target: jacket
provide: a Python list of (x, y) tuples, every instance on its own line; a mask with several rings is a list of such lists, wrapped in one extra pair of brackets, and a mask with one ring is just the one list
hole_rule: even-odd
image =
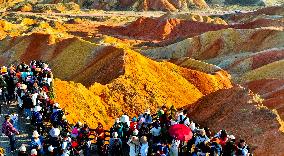
[(2, 125), (2, 134), (3, 132), (6, 136), (10, 136), (14, 134), (14, 133), (18, 133), (18, 132), (14, 127), (9, 121), (5, 121)]

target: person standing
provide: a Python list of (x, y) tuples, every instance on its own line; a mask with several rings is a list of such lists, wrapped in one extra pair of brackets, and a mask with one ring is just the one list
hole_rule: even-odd
[(12, 123), (10, 121), (10, 117), (11, 116), (7, 115), (5, 116), (5, 120), (3, 124), (2, 125), (2, 133), (9, 137), (11, 149), (11, 152), (15, 152), (16, 148), (15, 147), (16, 137), (15, 139), (15, 134), (19, 134), (19, 131), (15, 128), (14, 127)]
[(148, 146), (147, 137), (146, 136), (142, 136), (140, 140), (141, 143), (140, 148), (140, 155), (143, 156), (147, 156), (148, 154), (149, 144)]
[(43, 156), (44, 154), (43, 146), (44, 146), (43, 138), (41, 137), (37, 131), (34, 131), (32, 137), (30, 144), (30, 146), (32, 149), (36, 149), (37, 150), (37, 154)]
[(18, 156), (28, 156), (28, 154), (27, 154), (25, 145), (22, 144), (20, 148), (19, 149)]

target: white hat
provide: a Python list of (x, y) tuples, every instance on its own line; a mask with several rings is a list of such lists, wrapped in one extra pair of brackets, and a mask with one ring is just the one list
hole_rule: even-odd
[(37, 150), (36, 149), (32, 149), (31, 151), (31, 155), (37, 155)]
[(133, 132), (133, 135), (136, 136), (137, 136), (139, 132), (136, 128)]
[(23, 84), (21, 84), (20, 89), (24, 89), (23, 90), (27, 89), (27, 85)]
[(122, 115), (120, 119), (120, 120), (122, 123), (126, 123), (129, 122), (129, 117), (126, 115)]
[(34, 131), (32, 137), (39, 137), (40, 136), (38, 132), (36, 131)]
[(228, 138), (232, 140), (235, 140), (235, 136), (233, 135), (229, 135)]
[(59, 108), (60, 104), (59, 106), (59, 103), (54, 103), (54, 106), (58, 108)]
[(22, 144), (19, 149), (19, 151), (24, 152), (26, 152), (26, 148), (24, 144)]
[(54, 148), (51, 144), (48, 148), (48, 151), (51, 152), (55, 149)]
[(113, 132), (113, 138), (117, 138), (118, 137), (118, 133), (117, 132)]
[(37, 112), (41, 111), (42, 107), (40, 106), (35, 106), (34, 111)]
[(150, 109), (146, 109), (145, 114), (150, 114)]
[(119, 117), (118, 119), (117, 117), (115, 120), (115, 123), (119, 123), (120, 121)]

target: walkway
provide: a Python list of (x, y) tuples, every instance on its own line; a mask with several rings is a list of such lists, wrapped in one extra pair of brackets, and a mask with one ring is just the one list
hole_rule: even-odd
[[(16, 140), (17, 140), (16, 144), (16, 148), (18, 148), (22, 145), (21, 144), (29, 145), (28, 144), (30, 141), (32, 130), (30, 125), (30, 121), (25, 119), (24, 116), (23, 111), (20, 111), (17, 106), (17, 103), (15, 102), (10, 103), (12, 104), (5, 105), (5, 104), (3, 105), (1, 101), (1, 113), (0, 117), (1, 129), (2, 132), (2, 124), (4, 121), (4, 116), (10, 114), (15, 113), (19, 114), (19, 118), (18, 127), (20, 127), (19, 132), (20, 130), (20, 134), (16, 136)], [(17, 154), (15, 153), (10, 153), (10, 150), (9, 141), (8, 137), (1, 133), (3, 135), (0, 135), (0, 147), (4, 148), (5, 150), (5, 156), (14, 156)]]

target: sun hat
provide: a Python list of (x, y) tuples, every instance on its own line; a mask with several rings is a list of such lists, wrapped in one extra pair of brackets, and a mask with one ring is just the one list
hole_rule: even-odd
[(40, 136), (38, 132), (36, 131), (34, 131), (32, 137), (39, 137)]
[(150, 114), (150, 109), (146, 109), (145, 114)]
[(24, 90), (27, 89), (27, 85), (23, 84), (22, 83), (20, 89)]
[(19, 149), (20, 152), (26, 152), (26, 148), (25, 145), (22, 144)]
[(54, 103), (54, 106), (58, 108), (59, 108), (60, 104), (59, 106), (59, 103), (55, 102), (57, 103)]
[(55, 149), (54, 148), (51, 144), (48, 148), (48, 151), (51, 152)]
[(36, 149), (32, 149), (31, 151), (31, 155), (37, 155), (37, 150)]
[(233, 135), (229, 135), (228, 138), (232, 140), (235, 140), (235, 136)]

